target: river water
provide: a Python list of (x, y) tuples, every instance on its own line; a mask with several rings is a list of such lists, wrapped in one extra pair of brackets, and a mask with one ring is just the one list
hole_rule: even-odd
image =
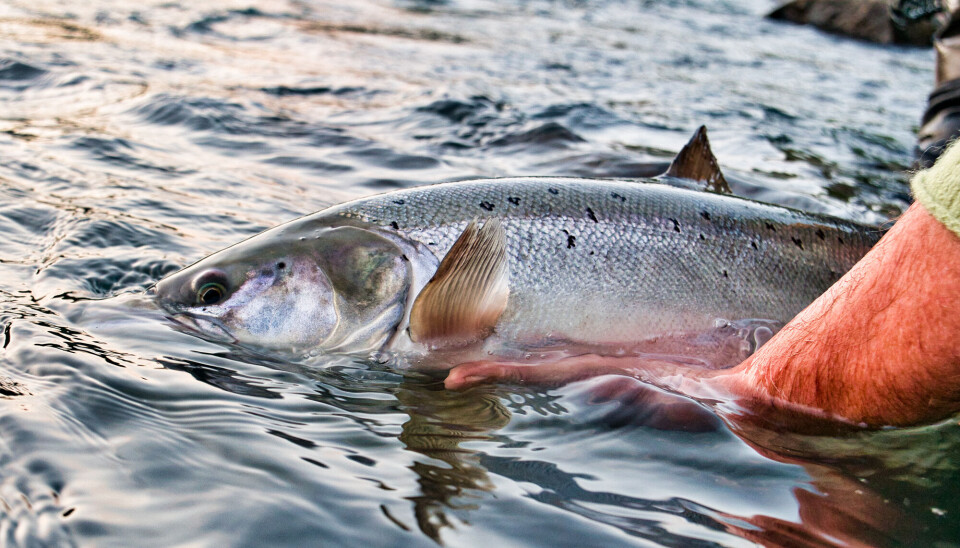
[(708, 125), (715, 152), (737, 194), (877, 224), (905, 209), (915, 130), (932, 80), (932, 52), (863, 44), (761, 19), (774, 4), (766, 0), (489, 0), (213, 0), (208, 2), (11, 0), (0, 5), (0, 305), (0, 539), (7, 545), (40, 546), (482, 546), (713, 546), (842, 544), (956, 546), (960, 534), (956, 460), (960, 449), (956, 420), (921, 428), (806, 436), (769, 431), (738, 432), (701, 407), (682, 425), (653, 421), (627, 396), (601, 397), (604, 379), (549, 390), (490, 386), (459, 393), (444, 391), (437, 379), (341, 357), (297, 364), (255, 356), (176, 332), (156, 311), (138, 305), (137, 293), (172, 271), (258, 231), (343, 200), (381, 191), (440, 181), (507, 175), (647, 176), (650, 162), (667, 162), (700, 124)]

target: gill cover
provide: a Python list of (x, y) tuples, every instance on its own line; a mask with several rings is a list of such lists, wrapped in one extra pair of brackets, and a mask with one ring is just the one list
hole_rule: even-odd
[(395, 333), (403, 320), (412, 278), (410, 263), (401, 250), (391, 241), (369, 230), (349, 226), (329, 229), (318, 238), (320, 249), (316, 259), (327, 276), (334, 290), (337, 315), (337, 327), (321, 345), (325, 350), (360, 351), (372, 351), (383, 347)]

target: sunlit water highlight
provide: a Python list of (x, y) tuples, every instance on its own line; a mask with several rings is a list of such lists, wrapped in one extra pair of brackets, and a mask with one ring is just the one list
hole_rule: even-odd
[(915, 127), (932, 78), (932, 52), (861, 44), (763, 20), (767, 0), (663, 2), (439, 0), (141, 2), (69, 3), (13, 0), (0, 6), (0, 297), (0, 538), (10, 545), (61, 546), (283, 545), (740, 546), (761, 542), (957, 545), (956, 421), (925, 428), (819, 438), (753, 431), (748, 445), (708, 410), (691, 408), (688, 424), (665, 424), (647, 415), (629, 391), (604, 400), (604, 379), (551, 390), (499, 387), (447, 393), (435, 379), (340, 357), (293, 364), (208, 343), (180, 332), (134, 295), (167, 273), (271, 225), (367, 193), (445, 180), (508, 175), (650, 176), (646, 162), (667, 162), (700, 123), (709, 126), (714, 148), (736, 192), (763, 200), (879, 223), (905, 208)]

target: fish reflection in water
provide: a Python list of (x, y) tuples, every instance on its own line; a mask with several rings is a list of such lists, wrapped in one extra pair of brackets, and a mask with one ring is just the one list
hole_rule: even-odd
[[(508, 406), (494, 389), (475, 389), (459, 394), (443, 391), (433, 384), (403, 384), (396, 396), (409, 417), (399, 437), (408, 449), (440, 461), (445, 465), (419, 461), (410, 468), (417, 476), (422, 494), (410, 498), (420, 531), (442, 544), (442, 528), (457, 526), (449, 514), (459, 515), (461, 523), (469, 523), (469, 511), (478, 509), (494, 486), (490, 474), (537, 487), (527, 495), (533, 500), (611, 526), (631, 535), (669, 546), (700, 545), (664, 526), (664, 515), (671, 515), (719, 532), (732, 534), (766, 544), (816, 546), (835, 538), (856, 544), (867, 539), (875, 546), (895, 542), (887, 532), (916, 525), (877, 494), (834, 469), (766, 450), (768, 458), (802, 467), (810, 477), (810, 485), (793, 489), (802, 523), (764, 515), (740, 516), (716, 510), (685, 498), (648, 499), (641, 496), (585, 489), (580, 482), (594, 479), (590, 474), (568, 472), (556, 463), (528, 458), (499, 456), (463, 447), (471, 441), (492, 440), (508, 445), (517, 443), (496, 432), (507, 425), (512, 417)], [(627, 432), (633, 428), (677, 429), (687, 432), (716, 433), (721, 427), (714, 414), (684, 398), (663, 393), (630, 379), (605, 379), (589, 389), (588, 404), (611, 408), (587, 424), (590, 430)], [(555, 397), (541, 392), (520, 390), (511, 394), (511, 405), (526, 412), (548, 415), (565, 411)], [(627, 470), (636, 464), (625, 460), (622, 465)]]
[(494, 432), (510, 423), (511, 414), (494, 392), (481, 389), (458, 394), (444, 390), (441, 385), (414, 385), (407, 383), (398, 389), (397, 396), (401, 408), (411, 417), (403, 425), (399, 439), (407, 449), (441, 461), (445, 466), (418, 460), (411, 468), (418, 478), (422, 494), (410, 498), (418, 526), (423, 533), (440, 543), (441, 528), (453, 526), (447, 514), (450, 510), (460, 513), (478, 508), (481, 491), (491, 491), (494, 487), (479, 453), (461, 446), (472, 441), (494, 439)]

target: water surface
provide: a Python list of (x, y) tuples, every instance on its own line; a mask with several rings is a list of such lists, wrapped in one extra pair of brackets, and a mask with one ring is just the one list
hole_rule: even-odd
[(647, 176), (650, 162), (667, 162), (700, 124), (707, 124), (716, 153), (736, 192), (763, 200), (878, 224), (906, 208), (915, 129), (932, 79), (932, 52), (863, 44), (761, 19), (771, 1), (670, 1), (298, 0), (179, 2), (13, 0), (0, 6), (0, 267), (0, 538), (10, 545), (165, 546), (179, 545), (528, 546), (745, 546), (753, 543), (957, 545), (957, 424), (816, 438), (754, 431), (746, 442), (707, 409), (677, 427), (647, 416), (629, 392), (605, 400), (603, 379), (552, 390), (492, 386), (451, 394), (436, 379), (342, 357), (292, 363), (208, 343), (177, 331), (155, 311), (137, 306), (136, 294), (166, 274), (265, 228), (349, 198), (431, 182), (506, 175)]

